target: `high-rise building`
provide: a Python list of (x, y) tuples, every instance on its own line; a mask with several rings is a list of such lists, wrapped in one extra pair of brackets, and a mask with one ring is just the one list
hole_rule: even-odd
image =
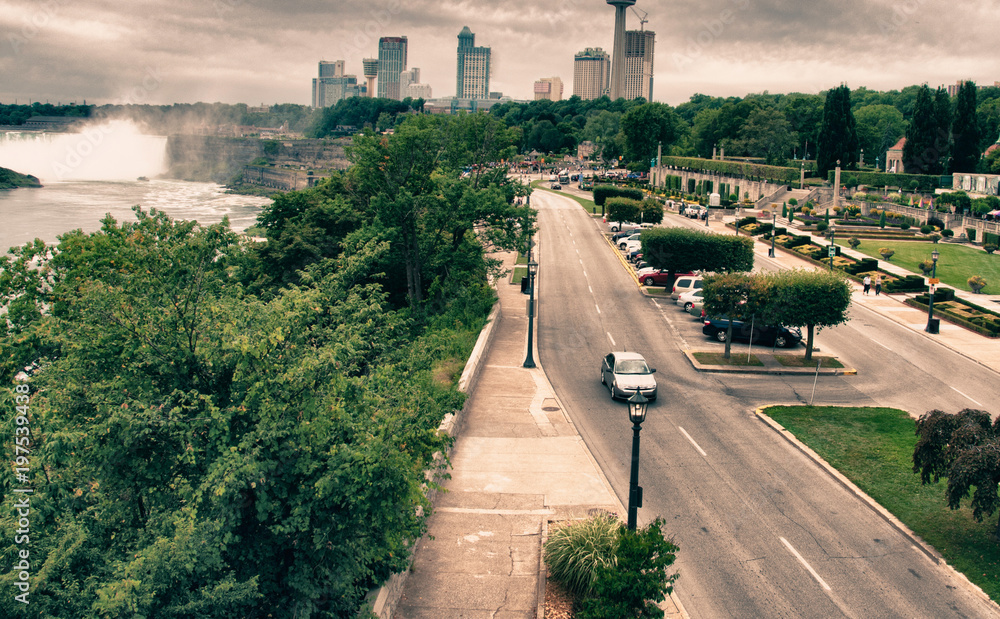
[(456, 98), (485, 99), (489, 97), (489, 88), (491, 52), (490, 47), (475, 47), (475, 36), (466, 25), (458, 36)]
[(429, 84), (415, 83), (410, 83), (407, 87), (404, 93), (404, 97), (409, 97), (413, 99), (422, 99), (427, 100), (432, 98), (432, 89)]
[(312, 80), (312, 104), (314, 108), (328, 107), (334, 105), (341, 99), (360, 95), (360, 88), (355, 75), (345, 75), (345, 61), (338, 60), (332, 62), (320, 61), (318, 69), (319, 77)]
[(365, 58), (362, 60), (363, 66), (363, 73), (367, 81), (366, 86), (366, 96), (370, 98), (375, 96), (375, 82), (378, 72), (378, 65), (379, 63), (377, 58)]
[(622, 92), (621, 96), (628, 100), (643, 97), (648, 101), (652, 101), (653, 82), (653, 67), (655, 32), (641, 30), (639, 31), (626, 31), (625, 36), (624, 65)]
[(537, 100), (545, 99), (554, 101), (558, 101), (562, 99), (563, 91), (563, 84), (561, 78), (557, 77), (543, 78), (534, 83), (534, 99)]
[(402, 99), (399, 87), (399, 74), (407, 68), (407, 37), (380, 37), (378, 48), (378, 97), (398, 100)]
[(584, 100), (596, 99), (609, 94), (611, 67), (611, 61), (609, 55), (601, 48), (588, 48), (575, 54), (574, 62), (573, 95), (578, 96)]
[(399, 83), (400, 99), (405, 98), (405, 94), (408, 86), (411, 84), (418, 84), (420, 81), (420, 69), (415, 67), (408, 70), (402, 71), (399, 76)]
[(626, 9), (634, 5), (637, 0), (606, 0), (607, 4), (615, 7), (615, 22), (610, 91), (610, 99), (615, 100), (624, 96), (624, 62)]

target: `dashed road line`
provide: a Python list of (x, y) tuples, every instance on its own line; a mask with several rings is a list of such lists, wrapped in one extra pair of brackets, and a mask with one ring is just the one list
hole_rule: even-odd
[(688, 433), (683, 427), (678, 426), (679, 429), (703, 457), (707, 457), (707, 454)]
[(788, 549), (809, 572), (814, 578), (824, 589), (829, 591), (833, 589), (825, 582), (811, 566), (798, 552), (783, 536), (779, 538)]

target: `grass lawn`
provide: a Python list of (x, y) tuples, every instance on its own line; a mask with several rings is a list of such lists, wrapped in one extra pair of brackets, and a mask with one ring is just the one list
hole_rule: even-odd
[(528, 277), (527, 267), (516, 266), (512, 269), (511, 280), (510, 284), (516, 285), (520, 285), (521, 280)]
[(732, 353), (729, 359), (724, 358), (724, 353), (712, 352), (693, 352), (692, 356), (700, 363), (707, 365), (740, 366), (763, 366), (763, 364), (756, 355), (749, 355), (749, 362), (747, 356), (739, 353)]
[(997, 523), (996, 512), (979, 524), (975, 521), (966, 500), (958, 511), (949, 509), (945, 497), (946, 480), (922, 486), (919, 475), (912, 471), (912, 456), (916, 440), (914, 420), (904, 411), (893, 408), (781, 406), (765, 409), (765, 413), (782, 425), (938, 551), (947, 562), (981, 588), (995, 601), (1000, 600), (1000, 542), (993, 536)]
[[(960, 290), (971, 291), (966, 280), (973, 275), (981, 275), (987, 282), (986, 292), (1000, 290), (1000, 254), (987, 254), (982, 251), (956, 244), (913, 241), (898, 241), (883, 239), (861, 239), (862, 243), (857, 250), (884, 262), (878, 250), (882, 247), (892, 248), (895, 252), (890, 262), (907, 269), (918, 275), (922, 273), (917, 265), (924, 260), (930, 260), (932, 251), (936, 249), (941, 253), (937, 265), (937, 276), (943, 283)], [(849, 246), (847, 242), (838, 239), (837, 243), (844, 246)]]
[(819, 356), (813, 356), (811, 360), (806, 360), (804, 355), (779, 355), (777, 354), (773, 356), (777, 362), (786, 367), (806, 367), (815, 368), (818, 362), (822, 361), (820, 368), (844, 368), (843, 364), (833, 357)]

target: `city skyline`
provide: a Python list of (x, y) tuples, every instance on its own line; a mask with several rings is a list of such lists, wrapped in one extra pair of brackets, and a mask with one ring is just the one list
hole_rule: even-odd
[[(280, 7), (260, 6), (247, 0), (213, 0), (212, 4), (181, 0), (167, 5), (147, 1), (118, 6), (96, 0), (66, 1), (5, 0), (0, 22), (5, 35), (0, 41), (0, 102), (152, 103), (157, 104), (205, 102), (309, 104), (317, 60), (345, 60), (345, 73), (363, 78), (362, 58), (377, 57), (379, 37), (407, 36), (410, 66), (421, 67), (422, 78), (439, 98), (455, 95), (455, 36), (466, 25), (477, 35), (476, 44), (493, 49), (490, 89), (519, 100), (533, 99), (533, 83), (541, 77), (558, 77), (572, 90), (574, 54), (587, 47), (613, 48), (614, 9), (602, 0), (564, 0), (545, 6), (526, 0), (500, 0), (486, 7), (461, 1), (396, 0), (339, 6), (307, 0)], [(950, 85), (963, 78), (990, 85), (1000, 77), (1000, 62), (991, 30), (1000, 15), (1000, 8), (984, 4), (967, 8), (947, 5), (941, 0), (846, 0), (836, 6), (798, 3), (787, 0), (708, 0), (704, 2), (639, 0), (634, 7), (648, 14), (645, 29), (657, 32), (653, 100), (678, 105), (694, 94), (741, 97), (753, 92), (821, 92), (844, 82), (852, 88), (899, 89), (913, 84)], [(639, 17), (629, 10), (626, 28), (639, 29)]]

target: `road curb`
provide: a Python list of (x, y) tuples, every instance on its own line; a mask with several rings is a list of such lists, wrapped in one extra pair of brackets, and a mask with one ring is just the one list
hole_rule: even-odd
[(787, 404), (770, 404), (756, 407), (754, 415), (826, 472), (843, 487), (857, 498), (887, 523), (911, 542), (913, 546), (927, 556), (930, 561), (962, 582), (970, 591), (984, 600), (999, 612), (1000, 606), (995, 602), (977, 585), (972, 582), (963, 574), (950, 565), (938, 552), (891, 513), (859, 488), (849, 479), (828, 463), (818, 454), (802, 442), (792, 433), (763, 412), (766, 408), (787, 406)]
[(712, 373), (766, 374), (779, 375), (799, 374), (804, 375), (821, 375), (828, 376), (857, 375), (857, 370), (853, 368), (819, 368), (821, 369), (802, 367), (782, 367), (778, 368), (757, 366), (723, 366), (702, 364), (694, 357), (694, 353), (701, 352), (718, 352), (716, 351), (694, 351), (686, 349), (682, 351), (696, 371)]

